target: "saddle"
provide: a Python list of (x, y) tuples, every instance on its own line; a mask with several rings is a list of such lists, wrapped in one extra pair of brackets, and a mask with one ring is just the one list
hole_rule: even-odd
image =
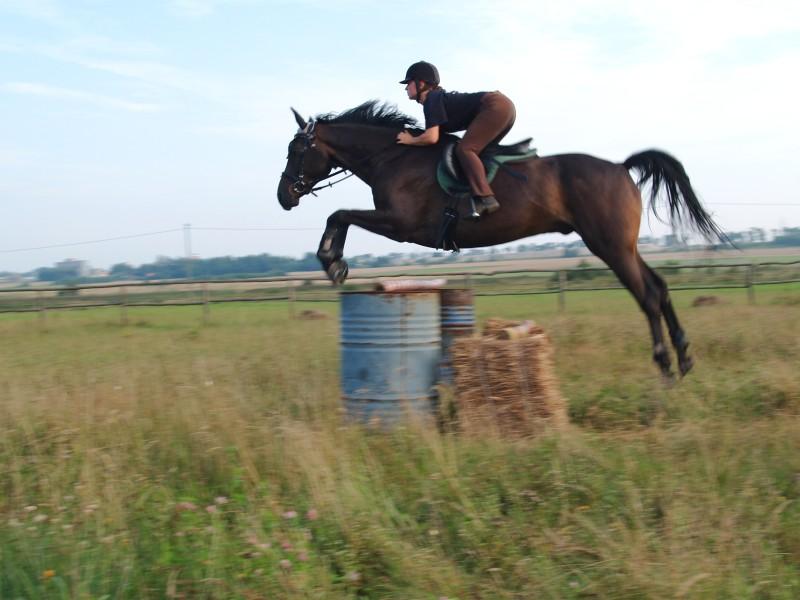
[[(436, 179), (440, 187), (452, 198), (445, 208), (437, 237), (436, 248), (458, 252), (459, 249), (454, 239), (455, 229), (459, 218), (458, 201), (462, 199), (471, 198), (471, 191), (454, 151), (460, 139), (456, 138), (445, 141), (442, 157), (437, 167)], [(537, 150), (530, 147), (533, 138), (528, 138), (512, 145), (493, 145), (486, 148), (480, 155), (489, 183), (491, 183), (500, 167), (508, 163), (518, 162), (538, 157)], [(526, 180), (526, 177), (513, 171), (509, 171), (513, 176)], [(473, 203), (472, 208), (473, 214), (475, 210)]]
[[(443, 153), (437, 168), (437, 182), (448, 195), (459, 198), (470, 196), (470, 189), (455, 153), (455, 149), (460, 140), (453, 139), (445, 142)], [(528, 138), (514, 144), (508, 145), (493, 145), (488, 147), (479, 155), (484, 166), (488, 182), (491, 183), (502, 165), (538, 157), (537, 150), (530, 147), (533, 138)]]

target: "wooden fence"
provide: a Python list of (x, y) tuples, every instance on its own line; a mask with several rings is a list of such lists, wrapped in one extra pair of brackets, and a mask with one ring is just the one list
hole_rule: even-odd
[[(113, 283), (90, 285), (0, 288), (0, 313), (38, 312), (43, 320), (49, 310), (83, 309), (97, 307), (119, 307), (121, 322), (127, 322), (127, 309), (137, 307), (202, 306), (204, 321), (208, 317), (210, 305), (218, 303), (288, 301), (292, 312), (296, 301), (313, 302), (329, 302), (338, 300), (338, 289), (332, 287), (324, 275), (305, 277), (271, 277), (246, 279), (158, 281)], [(559, 270), (496, 270), (483, 268), (455, 270), (429, 268), (383, 276), (354, 276), (344, 289), (370, 288), (379, 280), (390, 278), (446, 278), (451, 285), (461, 285), (474, 288), (476, 296), (556, 294), (560, 310), (566, 310), (566, 294), (576, 292), (624, 289), (607, 267), (579, 267)], [(800, 260), (788, 262), (685, 264), (663, 265), (655, 269), (667, 280), (671, 291), (737, 289), (745, 290), (749, 303), (756, 303), (756, 287), (770, 285), (800, 283)]]

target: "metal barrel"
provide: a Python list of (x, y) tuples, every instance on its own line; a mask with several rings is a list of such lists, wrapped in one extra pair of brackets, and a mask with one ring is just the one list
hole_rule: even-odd
[(370, 292), (347, 292), (341, 294), (341, 384), (346, 413), (349, 419), (365, 423), (378, 423), (382, 425), (395, 425), (411, 414), (430, 418), (434, 413), (435, 386), (441, 350), (439, 291), (392, 293)]
[(454, 376), (450, 349), (453, 343), (458, 337), (473, 336), (475, 329), (474, 295), (472, 289), (443, 289), (440, 294), (441, 316), (442, 355), (439, 367), (439, 379), (442, 383), (452, 384)]

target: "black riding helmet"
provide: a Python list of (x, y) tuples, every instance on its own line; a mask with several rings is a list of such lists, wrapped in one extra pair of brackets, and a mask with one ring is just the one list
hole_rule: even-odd
[(424, 81), (435, 86), (439, 85), (440, 79), (438, 69), (431, 63), (424, 61), (420, 61), (411, 65), (408, 69), (404, 80), (400, 81), (401, 84), (406, 84), (412, 81)]

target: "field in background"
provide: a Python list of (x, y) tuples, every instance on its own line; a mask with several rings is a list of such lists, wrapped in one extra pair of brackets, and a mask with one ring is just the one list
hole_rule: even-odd
[(698, 366), (683, 382), (664, 388), (652, 363), (646, 322), (626, 291), (570, 294), (568, 311), (560, 314), (554, 296), (478, 298), (477, 317), (535, 318), (550, 332), (556, 349), (556, 367), (573, 423), (567, 430), (532, 440), (471, 439), (414, 425), (388, 434), (343, 426), (339, 397), (337, 304), (296, 304), (328, 314), (327, 320), (291, 320), (287, 302), (214, 305), (204, 326), (197, 307), (129, 308), (124, 327), (115, 308), (49, 312), (44, 323), (34, 314), (0, 316), (0, 598), (692, 598), (800, 598), (800, 321), (797, 283), (759, 288), (757, 306), (749, 305), (743, 290), (714, 291), (718, 305), (691, 308), (696, 292), (674, 292), (673, 298)]
[[(127, 323), (127, 307), (190, 305), (203, 305), (204, 321), (211, 305), (230, 302), (297, 301), (319, 301), (336, 302), (338, 291), (321, 272), (305, 272), (282, 277), (239, 280), (120, 282), (77, 286), (40, 286), (0, 288), (0, 313), (21, 312), (40, 312), (43, 319), (46, 311), (56, 309), (119, 306), (121, 323)], [(621, 288), (621, 284), (613, 273), (596, 258), (581, 257), (568, 259), (524, 260), (416, 265), (352, 270), (345, 289), (364, 289), (387, 277), (411, 277), (446, 278), (450, 285), (472, 287), (477, 294), (558, 294), (561, 308), (568, 306), (567, 297), (578, 291)], [(744, 289), (751, 304), (756, 301), (756, 289), (777, 284), (800, 283), (800, 255), (773, 253), (769, 256), (728, 251), (717, 251), (712, 253), (682, 253), (683, 262), (667, 260), (670, 254), (652, 255), (661, 259), (650, 261), (672, 289)], [(709, 260), (707, 254), (712, 254), (715, 260)]]
[[(778, 262), (799, 260), (800, 256), (800, 248), (792, 247), (782, 248), (749, 248), (740, 250), (728, 249), (652, 252), (643, 252), (642, 257), (649, 264), (654, 267), (668, 263), (690, 264), (695, 263), (742, 263), (774, 261)], [(480, 260), (482, 256), (476, 256), (474, 260), (440, 265), (434, 268), (455, 270), (464, 269), (504, 271), (515, 270), (548, 270), (573, 269), (584, 263), (597, 267), (606, 266), (601, 260), (586, 250), (583, 254), (571, 257), (562, 257), (563, 250), (559, 249), (551, 252), (534, 253), (527, 257), (513, 257), (503, 258), (503, 253), (498, 253), (493, 260)], [(359, 277), (367, 277), (417, 271), (420, 267), (416, 265), (399, 266), (361, 269), (351, 269), (351, 275)], [(303, 277), (313, 275), (307, 272), (292, 272), (291, 276)]]

